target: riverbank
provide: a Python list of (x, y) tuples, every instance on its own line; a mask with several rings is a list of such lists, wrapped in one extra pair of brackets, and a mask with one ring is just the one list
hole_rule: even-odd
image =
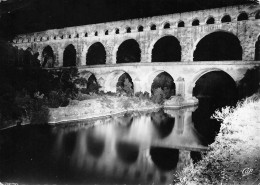
[(260, 144), (260, 94), (257, 94), (237, 104), (235, 108), (226, 107), (221, 110), (216, 112), (213, 117), (215, 119), (222, 120), (220, 131), (216, 138), (215, 142), (209, 146), (209, 152), (204, 153), (202, 160), (195, 165), (191, 162), (179, 173), (177, 174), (176, 178), (179, 185), (204, 184), (245, 184), (256, 185), (260, 183)]
[(141, 111), (155, 110), (163, 107), (158, 104), (156, 104), (151, 101), (147, 99), (142, 99), (135, 97), (129, 97), (123, 96), (119, 97), (113, 96), (101, 96), (103, 97), (98, 97), (94, 99), (85, 100), (81, 101), (72, 101), (67, 107), (51, 108), (49, 110), (49, 124), (55, 124), (62, 123), (70, 121), (74, 121), (99, 118), (110, 117), (114, 115), (118, 115), (123, 114), (128, 112)]

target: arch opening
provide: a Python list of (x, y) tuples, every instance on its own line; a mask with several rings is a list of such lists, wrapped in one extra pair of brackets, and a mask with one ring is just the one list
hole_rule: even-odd
[(164, 29), (169, 29), (170, 28), (170, 24), (169, 23), (165, 23), (164, 25)]
[(206, 24), (215, 24), (215, 19), (212, 17), (210, 17), (206, 22)]
[(90, 72), (84, 72), (80, 74), (80, 76), (79, 80), (76, 81), (77, 86), (79, 89), (81, 93), (85, 94), (94, 93), (98, 93), (99, 91), (100, 85), (99, 85), (97, 80), (94, 74)]
[(237, 21), (241, 21), (248, 20), (248, 14), (246, 12), (242, 12), (242, 14), (241, 12), (237, 18)]
[(180, 21), (178, 24), (178, 27), (184, 27), (185, 25), (184, 21)]
[(51, 46), (46, 46), (43, 51), (42, 54), (43, 60), (42, 67), (53, 68), (54, 66), (55, 59), (53, 50), (52, 50)]
[(152, 30), (156, 30), (156, 25), (154, 24), (152, 24), (150, 28)]
[(195, 86), (193, 89), (193, 96), (194, 96), (199, 99), (211, 98), (224, 100), (233, 101), (234, 97), (236, 100), (237, 94), (237, 90), (235, 81), (228, 74), (223, 71), (212, 71), (203, 75), (196, 81)]
[(180, 61), (181, 59), (181, 48), (180, 43), (176, 37), (172, 36), (166, 36), (161, 38), (155, 43), (155, 44), (152, 50), (152, 62), (165, 62), (176, 61)]
[(255, 60), (258, 61), (260, 60), (260, 36), (259, 36), (257, 41), (255, 45)]
[(126, 93), (128, 95), (132, 95), (134, 91), (134, 87), (131, 76), (127, 73), (123, 73), (118, 79), (116, 86), (116, 92), (119, 93)]
[(206, 36), (199, 41), (194, 52), (194, 61), (216, 61), (237, 60), (242, 60), (242, 47), (241, 47), (239, 39), (234, 35), (230, 33), (226, 32), (215, 32)]
[(160, 89), (162, 90), (165, 97), (167, 99), (174, 95), (175, 95), (175, 85), (174, 80), (171, 76), (171, 75), (166, 72), (162, 72), (155, 77), (151, 86), (151, 94), (154, 95), (156, 91), (156, 90)]
[(67, 46), (64, 51), (63, 58), (63, 67), (67, 67), (76, 66), (76, 51), (75, 47), (71, 44)]
[(138, 28), (138, 32), (142, 32), (143, 30), (143, 26), (139, 26)]
[(141, 51), (139, 45), (137, 41), (133, 39), (131, 39), (124, 41), (119, 47), (117, 53), (116, 63), (129, 63), (140, 62), (141, 58)]
[(126, 30), (127, 33), (131, 33), (131, 28), (129, 27), (127, 27)]
[(230, 15), (224, 15), (226, 16), (222, 17), (221, 22), (224, 23), (231, 22), (231, 18)]
[(160, 147), (152, 147), (151, 146), (150, 151), (151, 158), (154, 163), (157, 167), (163, 171), (169, 171), (175, 169), (179, 160), (179, 150), (175, 149)]
[(192, 21), (192, 26), (199, 26), (200, 25), (200, 21), (197, 19), (196, 19)]
[(106, 62), (106, 52), (104, 47), (102, 43), (98, 42), (97, 42), (93, 44), (92, 44), (88, 50), (86, 58), (86, 65), (94, 65), (105, 64)]
[(117, 34), (119, 34), (119, 29), (117, 27), (115, 30), (116, 35)]
[(210, 119), (211, 115), (218, 109), (224, 107), (228, 105), (235, 105), (237, 98), (237, 93), (238, 95), (236, 84), (232, 77), (225, 72), (217, 70), (210, 71), (200, 76), (197, 80), (193, 89), (192, 95), (199, 99), (199, 107), (192, 114), (192, 119), (194, 123), (195, 130), (202, 136), (202, 140), (203, 145), (207, 145), (213, 143), (216, 136), (219, 131), (220, 127), (220, 122), (215, 119)]

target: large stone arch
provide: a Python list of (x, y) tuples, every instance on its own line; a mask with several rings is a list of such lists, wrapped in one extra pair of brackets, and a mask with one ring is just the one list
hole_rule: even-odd
[(135, 89), (135, 84), (134, 80), (133, 75), (127, 72), (128, 71), (121, 70), (118, 70), (111, 72), (107, 77), (104, 84), (104, 90), (107, 92), (117, 92), (117, 84), (120, 77), (122, 75), (125, 73), (126, 73), (130, 76), (133, 81), (132, 80), (133, 84), (133, 89)]
[(190, 81), (187, 89), (188, 91), (188, 93), (192, 93), (192, 91), (195, 86), (195, 85), (199, 78), (200, 78), (204, 75), (210, 72), (217, 71), (221, 71), (228, 74), (235, 82), (235, 77), (230, 73), (227, 72), (220, 68), (206, 68), (202, 70), (201, 70), (196, 73), (195, 74), (191, 79), (191, 81)]
[(76, 47), (72, 44), (70, 44), (66, 46), (63, 52), (63, 67), (67, 67), (76, 66), (77, 60), (76, 62), (77, 58), (77, 54)]
[(153, 83), (155, 78), (162, 73), (166, 73), (171, 76), (172, 79), (174, 80), (173, 76), (168, 72), (164, 70), (157, 70), (159, 71), (154, 71), (147, 75), (146, 79), (143, 82), (143, 91), (146, 91), (150, 93), (151, 94), (152, 94), (151, 90), (152, 86)]
[(87, 49), (86, 58), (86, 65), (91, 65), (106, 64), (106, 50), (104, 45), (100, 42), (94, 42), (96, 43), (91, 44), (89, 48)]
[(140, 44), (135, 40), (137, 39), (126, 39), (118, 46), (116, 54), (116, 63), (125, 63), (140, 62), (141, 60), (141, 53)]
[(180, 42), (177, 37), (174, 36), (169, 34), (167, 34), (155, 40), (151, 43), (149, 50), (149, 53), (151, 57), (151, 61), (154, 62), (164, 62), (177, 61), (181, 61), (181, 55), (182, 49), (180, 43)]
[(94, 73), (90, 71), (87, 71), (83, 70), (85, 71), (80, 71), (79, 76), (80, 77), (82, 82), (84, 82), (84, 86), (83, 83), (81, 83), (77, 84), (78, 88), (82, 90), (81, 91), (86, 93), (90, 90), (87, 88), (92, 88), (92, 92), (91, 90), (92, 93), (100, 84), (99, 80), (97, 79), (97, 75)]
[(236, 86), (236, 76), (235, 78), (234, 74), (230, 73), (229, 72), (224, 70), (220, 68), (208, 68), (201, 70), (198, 72), (193, 76), (191, 81), (189, 82), (187, 90), (187, 94), (193, 95), (193, 91), (195, 87), (198, 80), (205, 75), (210, 73), (213, 72), (220, 72), (226, 75), (229, 79), (233, 81), (235, 86)]
[[(193, 61), (216, 61), (217, 58), (220, 58), (222, 60), (242, 60), (243, 54), (243, 49), (241, 45), (241, 42), (237, 36), (232, 32), (224, 30), (215, 30), (215, 31), (205, 34), (198, 39), (197, 40), (194, 44), (193, 51)], [(211, 47), (216, 47), (216, 43), (212, 42), (214, 43), (211, 45), (206, 43), (208, 42), (205, 41), (211, 41), (214, 40), (220, 43), (217, 45), (219, 45), (218, 49), (222, 50), (221, 51), (220, 53), (212, 50), (217, 49)], [(231, 53), (229, 50), (233, 48), (234, 48)], [(228, 47), (229, 45), (230, 43), (233, 47)], [(217, 39), (217, 37), (221, 37), (221, 39)], [(235, 44), (235, 49), (234, 46), (233, 44)], [(212, 51), (207, 51), (207, 50), (211, 50)], [(225, 42), (225, 45), (224, 43), (220, 42)], [(224, 48), (227, 47), (229, 48)]]

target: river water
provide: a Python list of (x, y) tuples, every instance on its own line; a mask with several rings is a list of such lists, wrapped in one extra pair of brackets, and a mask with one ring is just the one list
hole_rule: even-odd
[(0, 182), (65, 184), (167, 184), (172, 183), (174, 179), (174, 174), (181, 170), (185, 164), (198, 161), (201, 157), (201, 152), (207, 149), (208, 144), (212, 143), (221, 125), (215, 120), (209, 117), (216, 108), (212, 103), (204, 103), (200, 100), (200, 106), (176, 110), (159, 110), (155, 112), (131, 113), (106, 119), (95, 120), (57, 126), (30, 125), (11, 128), (0, 132)]

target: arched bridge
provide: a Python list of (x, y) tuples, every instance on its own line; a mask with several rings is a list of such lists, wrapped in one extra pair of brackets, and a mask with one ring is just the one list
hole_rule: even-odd
[(192, 97), (192, 90), (197, 80), (206, 73), (213, 71), (222, 71), (226, 73), (236, 82), (242, 78), (248, 69), (252, 68), (260, 64), (260, 5), (242, 5), (220, 8), (151, 17), (146, 18), (104, 23), (50, 30), (17, 36), (13, 41), (13, 45), (19, 49), (18, 56), (20, 62), (27, 62), (29, 55), (37, 55), (42, 67), (49, 68), (62, 68), (76, 66), (83, 73), (88, 73), (94, 75), (104, 91), (110, 91), (115, 92), (118, 79), (122, 74), (127, 73), (131, 78), (133, 82), (135, 92), (142, 91), (151, 92), (151, 85), (155, 77), (163, 72), (167, 72), (174, 80), (176, 84), (176, 93), (188, 97)]

